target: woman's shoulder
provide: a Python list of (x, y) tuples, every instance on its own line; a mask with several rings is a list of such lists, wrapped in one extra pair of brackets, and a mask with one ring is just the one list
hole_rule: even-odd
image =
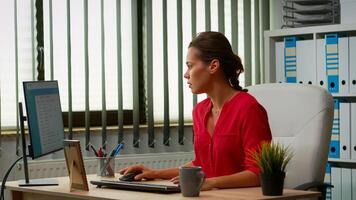
[(247, 92), (241, 91), (243, 92), (239, 92), (231, 101), (233, 104), (246, 107), (247, 106), (252, 105), (259, 104), (255, 97), (250, 94)]
[(244, 113), (246, 114), (253, 111), (260, 110), (265, 110), (265, 108), (260, 104), (256, 98), (247, 92), (240, 92), (240, 94), (238, 94), (236, 98), (232, 99), (232, 101), (230, 105), (231, 106), (230, 109), (235, 110), (239, 110), (239, 113)]
[(247, 92), (242, 92), (242, 93), (239, 98), (239, 99), (234, 102), (235, 105), (234, 106), (236, 110), (240, 110), (241, 114), (249, 114), (262, 111), (262, 112), (266, 113), (266, 110), (262, 104), (260, 104), (256, 98)]
[[(253, 96), (247, 92), (241, 91), (232, 98), (228, 104), (230, 104), (229, 107), (234, 110), (236, 109), (241, 110), (248, 110), (248, 108), (255, 106), (261, 107), (261, 106), (254, 96)], [(202, 101), (196, 104), (194, 108), (193, 109), (193, 114), (202, 114), (206, 113), (209, 108), (210, 110), (211, 102), (210, 98), (207, 98)]]

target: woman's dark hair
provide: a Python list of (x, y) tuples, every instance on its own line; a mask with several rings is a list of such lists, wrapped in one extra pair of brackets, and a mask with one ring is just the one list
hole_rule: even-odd
[(243, 66), (241, 60), (239, 56), (235, 55), (228, 40), (222, 33), (216, 32), (200, 32), (190, 43), (188, 48), (193, 47), (200, 51), (199, 58), (206, 63), (210, 63), (214, 59), (218, 59), (221, 67), (223, 71), (226, 78), (234, 89), (241, 91), (246, 91), (239, 85), (239, 81), (238, 79), (240, 74), (244, 71)]

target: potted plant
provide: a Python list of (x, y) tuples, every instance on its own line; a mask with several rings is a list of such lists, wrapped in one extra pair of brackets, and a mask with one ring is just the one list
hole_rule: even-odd
[(292, 158), (293, 154), (290, 148), (277, 143), (269, 143), (265, 142), (256, 150), (250, 152), (252, 158), (254, 163), (260, 168), (260, 179), (263, 195), (276, 196), (283, 194), (283, 190), (285, 175), (285, 170), (287, 165)]

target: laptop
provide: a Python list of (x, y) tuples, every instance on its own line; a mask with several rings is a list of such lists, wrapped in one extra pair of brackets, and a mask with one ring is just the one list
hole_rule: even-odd
[(173, 193), (179, 193), (180, 191), (180, 187), (178, 186), (160, 185), (156, 184), (152, 184), (140, 182), (135, 182), (119, 181), (103, 180), (100, 180), (96, 181), (90, 181), (91, 184), (95, 185), (99, 188), (110, 188), (127, 190), (140, 191), (146, 192), (161, 193), (166, 193), (164, 194)]

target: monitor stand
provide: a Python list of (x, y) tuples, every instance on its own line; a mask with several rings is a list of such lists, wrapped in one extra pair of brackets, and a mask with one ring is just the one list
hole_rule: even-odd
[(29, 179), (27, 183), (26, 180), (19, 180), (18, 182), (20, 187), (24, 187), (41, 186), (57, 186), (59, 185), (58, 180), (54, 179), (31, 179), (30, 181)]
[[(19, 113), (20, 123), (20, 127), (22, 142), (23, 163), (24, 166), (25, 180), (20, 180), (19, 182), (19, 186), (25, 187), (34, 186), (58, 186), (58, 180), (54, 179), (35, 179), (29, 180), (28, 165), (26, 151), (26, 142), (24, 126), (24, 121), (26, 121), (26, 117), (23, 114), (23, 109), (22, 104), (23, 103), (19, 102)], [(30, 149), (29, 152), (31, 152)]]

